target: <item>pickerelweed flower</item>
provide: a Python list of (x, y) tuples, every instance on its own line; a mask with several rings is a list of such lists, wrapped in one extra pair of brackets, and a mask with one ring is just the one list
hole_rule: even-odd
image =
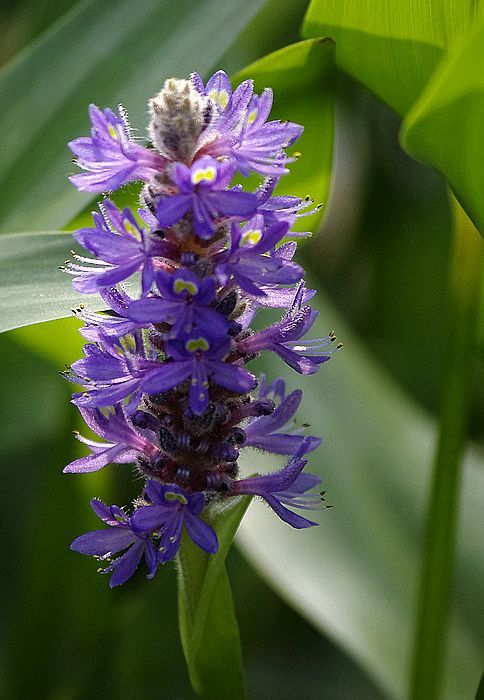
[[(303, 268), (293, 260), (298, 237), (309, 235), (290, 231), (297, 218), (314, 212), (312, 200), (274, 194), (275, 187), (294, 159), (287, 151), (304, 129), (297, 124), (268, 119), (272, 104), (272, 90), (255, 95), (252, 81), (244, 81), (234, 91), (226, 74), (219, 70), (205, 84), (196, 73), (189, 79), (170, 79), (149, 103), (148, 147), (134, 142), (125, 112), (90, 106), (91, 135), (69, 143), (83, 172), (70, 177), (79, 190), (106, 193), (133, 181), (142, 181), (141, 204), (137, 212), (119, 208), (106, 197), (93, 215), (94, 226), (78, 230), (73, 236), (93, 257), (77, 254), (65, 267), (79, 293), (99, 293), (106, 303), (106, 311), (94, 312), (81, 305), (74, 312), (83, 322), (84, 356), (67, 369), (65, 377), (83, 388), (72, 397), (87, 425), (102, 441), (76, 436), (91, 452), (66, 466), (68, 473), (89, 473), (113, 464), (134, 464), (144, 486), (130, 511), (93, 500), (92, 509), (107, 527), (79, 536), (70, 547), (107, 563), (101, 571), (111, 573), (111, 587), (130, 579), (144, 557), (150, 579), (159, 565), (176, 558), (183, 530), (199, 548), (212, 555), (219, 549), (217, 535), (203, 517), (210, 502), (249, 494), (265, 501), (281, 519), (298, 529), (318, 524), (294, 511), (321, 509), (321, 496), (311, 491), (321, 479), (305, 472), (306, 456), (322, 442), (295, 423), (294, 417), (303, 397), (300, 389), (287, 393), (282, 378), (268, 385), (245, 367), (262, 351), (272, 351), (300, 374), (313, 374), (336, 350), (334, 334), (304, 341), (318, 314), (308, 303), (315, 292), (305, 287)], [(239, 478), (238, 457), (245, 447), (286, 456), (286, 466), (267, 475)], [(285, 310), (280, 321), (255, 333), (249, 326), (261, 306)], [(233, 182), (235, 174), (260, 176), (260, 185), (252, 192)], [(128, 292), (122, 284), (135, 275)]]

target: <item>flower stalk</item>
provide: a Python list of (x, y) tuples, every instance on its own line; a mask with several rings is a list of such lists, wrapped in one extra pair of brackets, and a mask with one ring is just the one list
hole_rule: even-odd
[(424, 536), (423, 554), (413, 655), (413, 664), (409, 697), (413, 700), (432, 700), (441, 697), (445, 656), (457, 528), (463, 454), (467, 437), (467, 422), (471, 396), (472, 380), (476, 348), (484, 253), (481, 237), (457, 201), (452, 197), (454, 220), (454, 238), (449, 285), (450, 292), (449, 333), (442, 387), (439, 438), (431, 484)]

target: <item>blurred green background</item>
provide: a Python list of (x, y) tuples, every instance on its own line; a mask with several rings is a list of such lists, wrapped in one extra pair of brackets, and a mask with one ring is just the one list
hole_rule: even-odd
[[(318, 383), (304, 377), (298, 384), (309, 391), (306, 417), (314, 434), (324, 434), (326, 441), (310, 462), (324, 475), (332, 510), (323, 514), (315, 546), (324, 548), (326, 518), (337, 524), (342, 513), (339, 533), (355, 563), (353, 574), (341, 568), (341, 588), (354, 592), (354, 610), (344, 602), (350, 624), (356, 619), (371, 639), (375, 620), (400, 604), (399, 614), (412, 624), (416, 570), (404, 570), (408, 552), (386, 541), (395, 522), (408, 535), (405, 544), (417, 560), (424, 493), (400, 488), (407, 453), (391, 454), (391, 446), (402, 444), (418, 455), (422, 435), (402, 423), (401, 434), (385, 434), (385, 416), (400, 401), (416, 425), (429, 432), (428, 416), (437, 412), (447, 315), (446, 279), (450, 252), (451, 214), (443, 178), (411, 159), (398, 147), (399, 118), (385, 105), (345, 74), (336, 71), (331, 81), (336, 91), (336, 131), (331, 196), (326, 200), (324, 222), (318, 234), (300, 246), (299, 260), (332, 307), (323, 306), (323, 325), (344, 317), (344, 327), (334, 328), (345, 343), (343, 365), (349, 379), (357, 368), (362, 379), (353, 396), (337, 386), (336, 357), (318, 376)], [(46, 698), (57, 700), (111, 696), (128, 700), (144, 697), (192, 698), (178, 635), (175, 570), (169, 564), (149, 583), (141, 572), (122, 590), (108, 590), (106, 578), (95, 574), (96, 564), (69, 551), (68, 545), (75, 536), (97, 525), (87, 503), (95, 495), (110, 503), (128, 503), (138, 490), (129, 469), (112, 468), (82, 478), (62, 474), (63, 465), (82, 453), (71, 433), (81, 427), (75, 408), (69, 402), (70, 391), (57, 372), (78, 357), (81, 345), (74, 318), (14, 330), (0, 336), (2, 391), (0, 417), (3, 500), (1, 549), (2, 563), (0, 694), (1, 698)], [(400, 696), (398, 679), (393, 683), (393, 662), (389, 662), (387, 675), (373, 658), (375, 642), (363, 649), (362, 637), (338, 628), (341, 612), (335, 592), (334, 623), (326, 626), (317, 612), (311, 613), (311, 590), (296, 592), (265, 563), (251, 546), (251, 537), (271, 538), (268, 532), (253, 530), (242, 533), (242, 549), (232, 548), (228, 565), (241, 632), (250, 698), (378, 698)], [(299, 1), (276, 13), (277, 3), (255, 9), (247, 27), (212, 68), (222, 67), (233, 73), (264, 54), (297, 40), (306, 4)], [(67, 0), (11, 0), (1, 5), (0, 62), (7, 64), (43, 33), (57, 31), (52, 25), (67, 12), (78, 13), (78, 4)], [(469, 689), (476, 686), (475, 662), (484, 647), (478, 621), (484, 606), (479, 583), (483, 560), (472, 560), (472, 546), (464, 551), (457, 583), (458, 627), (473, 675), (462, 680), (462, 696), (448, 690), (448, 697), (471, 697)], [(403, 594), (380, 593), (381, 607), (364, 609), (360, 577), (371, 588), (381, 573), (369, 541), (379, 538), (385, 570), (393, 571)], [(475, 377), (472, 413), (472, 439), (482, 447), (484, 406), (482, 388), (484, 368), (482, 351)], [(320, 580), (338, 576), (334, 560), (320, 558)], [(381, 419), (373, 437), (364, 438), (368, 416), (375, 418), (376, 394)], [(375, 444), (380, 445), (381, 482), (366, 467), (374, 462)], [(358, 402), (363, 385), (375, 387), (368, 406)], [(367, 513), (372, 530), (358, 530), (358, 511)], [(283, 371), (276, 359), (262, 368), (273, 378)], [(388, 613), (388, 633), (397, 639), (403, 631), (392, 627), (393, 615)], [(350, 424), (346, 436), (334, 432), (331, 423)], [(421, 452), (422, 471), (430, 469), (430, 454)], [(386, 521), (377, 499), (385, 500), (391, 522)], [(305, 532), (290, 544), (305, 550)], [(352, 429), (350, 418), (355, 410), (363, 422)], [(392, 656), (406, 666), (398, 642)], [(288, 576), (294, 564), (290, 549), (285, 564)], [(253, 504), (245, 520), (253, 519), (261, 504)], [(16, 206), (22, 208), (22, 189), (16, 191)], [(69, 153), (65, 150), (65, 173), (70, 172)], [(29, 214), (35, 231), (37, 211)], [(188, 61), (197, 70), (197, 54)]]

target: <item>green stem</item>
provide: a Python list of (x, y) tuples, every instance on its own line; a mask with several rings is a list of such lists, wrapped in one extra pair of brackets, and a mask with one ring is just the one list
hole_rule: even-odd
[(249, 497), (227, 499), (227, 502), (211, 503), (203, 517), (218, 532), (219, 548), (216, 554), (208, 554), (201, 549), (184, 533), (178, 556), (178, 578), (180, 635), (192, 685), (196, 693), (205, 700), (245, 700), (244, 673), (239, 630), (228, 577), (225, 568), (225, 561), (237, 529), (250, 502)]
[(471, 391), (472, 373), (476, 351), (476, 340), (484, 248), (480, 236), (459, 204), (453, 199), (454, 221), (454, 245), (451, 265), (449, 335), (441, 398), (440, 433), (433, 473), (425, 531), (413, 660), (413, 671), (409, 696), (413, 700), (433, 700), (440, 697), (445, 654), (455, 546), (462, 457), (467, 435), (467, 423)]

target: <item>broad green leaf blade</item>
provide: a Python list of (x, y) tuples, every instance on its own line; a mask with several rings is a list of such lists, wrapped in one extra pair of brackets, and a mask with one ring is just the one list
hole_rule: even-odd
[(113, 107), (120, 101), (127, 109), (134, 127), (143, 135), (147, 99), (159, 91), (165, 78), (172, 75), (185, 76), (194, 70), (205, 74), (218, 66), (218, 61), (264, 3), (264, 0), (207, 0), (201, 3), (190, 0), (138, 0), (135, 6), (130, 0), (100, 3), (96, 0), (81, 3), (61, 21), (0, 73), (2, 156), (0, 164), (0, 185), (2, 196), (0, 227), (9, 230), (62, 228), (92, 197), (88, 194), (80, 195), (67, 180), (67, 175), (77, 169), (70, 162), (71, 154), (66, 145), (69, 140), (90, 132), (86, 109), (91, 102)]
[(43, 321), (71, 316), (71, 309), (84, 302), (94, 310), (105, 309), (106, 305), (98, 295), (82, 295), (71, 288), (71, 276), (61, 272), (58, 267), (70, 256), (73, 240), (70, 235), (61, 233), (21, 233), (0, 236), (0, 332)]
[(180, 633), (193, 687), (202, 698), (243, 700), (244, 696), (243, 668), (239, 634), (230, 586), (225, 567), (225, 559), (239, 525), (250, 502), (249, 496), (220, 502), (214, 502), (209, 506), (206, 520), (217, 532), (220, 550), (214, 555), (207, 554), (184, 535), (178, 558), (179, 606)]
[(402, 135), (403, 146), (414, 157), (432, 166), (442, 173), (480, 232), (484, 234), (484, 178), (482, 170), (484, 159), (484, 141), (482, 135), (482, 126), (484, 122), (484, 17), (470, 37), (460, 43), (438, 70), (426, 89), (405, 120)]
[(312, 0), (302, 29), (304, 37), (329, 36), (336, 41), (336, 60), (341, 67), (364, 84), (400, 114), (405, 114), (418, 97), (445, 52), (447, 46), (459, 32), (468, 28), (476, 12), (475, 0), (375, 0), (358, 2), (354, 0)]
[[(334, 118), (334, 46), (332, 41), (316, 39), (300, 42), (275, 52), (250, 65), (234, 77), (238, 81), (252, 77), (259, 92), (270, 85), (274, 93), (274, 107), (270, 117), (293, 121), (304, 126), (304, 132), (293, 148), (302, 153), (301, 158), (290, 166), (290, 175), (281, 179), (275, 194), (296, 194), (302, 197), (306, 196), (321, 197), (319, 201), (326, 202), (330, 184), (333, 150)], [(293, 228), (300, 231), (316, 230), (320, 217), (319, 213), (309, 217), (303, 217)]]
[[(406, 696), (419, 563), (420, 537), (434, 446), (434, 427), (429, 418), (394, 385), (389, 377), (377, 368), (334, 310), (320, 301), (314, 305), (322, 312), (310, 335), (323, 336), (333, 327), (346, 346), (312, 378), (298, 377), (280, 362), (276, 372), (286, 378), (290, 388), (304, 388), (304, 397), (297, 423), (310, 423), (312, 435), (323, 433), (325, 440), (321, 448), (310, 457), (307, 470), (321, 475), (332, 509), (315, 516), (322, 526), (303, 532), (293, 530), (257, 502), (240, 528), (239, 541), (245, 553), (261, 574), (302, 615), (324, 633), (330, 635), (369, 671), (391, 699)], [(484, 460), (473, 453), (466, 462), (457, 572), (457, 585), (444, 699), (472, 697), (482, 670), (484, 633), (481, 622), (484, 612), (482, 531), (484, 506)], [(265, 472), (278, 468), (276, 459), (259, 453), (244, 456), (247, 470)], [(262, 367), (270, 377), (274, 377), (274, 365), (268, 358)]]

